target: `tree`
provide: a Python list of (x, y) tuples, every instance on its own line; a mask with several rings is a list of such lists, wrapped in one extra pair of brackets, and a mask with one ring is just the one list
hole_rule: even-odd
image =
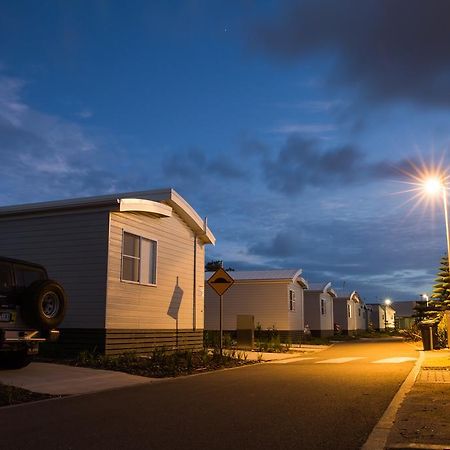
[(436, 284), (433, 285), (433, 292), (430, 298), (429, 306), (434, 307), (436, 310), (441, 311), (449, 308), (450, 304), (450, 275), (447, 256), (443, 256), (441, 259), (440, 265), (437, 277), (435, 280)]
[[(223, 268), (223, 261), (221, 260), (214, 260), (207, 262), (205, 266), (205, 271), (208, 272), (214, 272), (220, 268)], [(229, 266), (228, 268), (224, 270), (228, 271), (234, 271), (234, 269), (230, 267)]]
[(448, 257), (444, 255), (441, 259), (440, 264), (432, 293), (428, 302), (423, 301), (418, 303), (420, 304), (415, 308), (417, 312), (416, 316), (421, 320), (432, 320), (439, 321), (442, 317), (442, 312), (447, 309), (450, 309), (450, 274), (448, 264)]

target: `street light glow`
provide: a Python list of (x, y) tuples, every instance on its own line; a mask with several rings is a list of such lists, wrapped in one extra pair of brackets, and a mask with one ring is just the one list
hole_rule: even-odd
[(389, 299), (385, 299), (384, 302), (385, 305), (387, 306), (391, 305), (392, 301)]
[(423, 187), (426, 193), (431, 195), (435, 195), (440, 192), (443, 188), (443, 184), (441, 180), (437, 177), (431, 177), (433, 178), (428, 178), (423, 181)]

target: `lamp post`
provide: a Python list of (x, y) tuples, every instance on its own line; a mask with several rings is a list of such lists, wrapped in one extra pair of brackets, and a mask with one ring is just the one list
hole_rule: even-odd
[(387, 331), (387, 307), (392, 303), (390, 299), (385, 299), (384, 302), (384, 309), (385, 327), (385, 331)]
[(447, 188), (444, 177), (432, 177), (422, 181), (423, 188), (428, 194), (433, 195), (437, 194), (442, 193), (442, 196), (446, 230), (447, 254), (449, 272), (450, 270), (450, 247), (449, 224), (448, 216), (447, 193)]

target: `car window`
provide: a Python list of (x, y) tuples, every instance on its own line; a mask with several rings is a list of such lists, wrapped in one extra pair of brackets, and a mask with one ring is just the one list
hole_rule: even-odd
[(0, 263), (0, 292), (6, 292), (10, 290), (12, 285), (11, 272), (11, 268), (10, 264)]
[(31, 285), (33, 282), (46, 279), (46, 275), (44, 270), (37, 268), (15, 265), (14, 269), (16, 281), (17, 286), (20, 287), (25, 288)]

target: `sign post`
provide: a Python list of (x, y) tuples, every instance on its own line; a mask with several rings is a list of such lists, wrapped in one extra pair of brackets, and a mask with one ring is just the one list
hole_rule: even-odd
[(233, 278), (222, 268), (219, 268), (208, 280), (207, 282), (212, 289), (219, 295), (219, 322), (220, 344), (220, 354), (222, 357), (223, 349), (223, 295), (231, 286), (234, 282)]

